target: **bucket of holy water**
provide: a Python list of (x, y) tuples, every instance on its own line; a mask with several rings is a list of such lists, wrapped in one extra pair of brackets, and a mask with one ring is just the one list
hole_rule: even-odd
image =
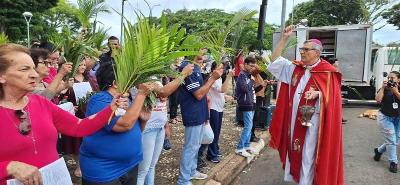
[(300, 108), (302, 123), (300, 123), (304, 126), (305, 126), (309, 127), (312, 126), (311, 119), (313, 115), (315, 112), (315, 107), (310, 105), (307, 105), (307, 98), (304, 106), (303, 104)]

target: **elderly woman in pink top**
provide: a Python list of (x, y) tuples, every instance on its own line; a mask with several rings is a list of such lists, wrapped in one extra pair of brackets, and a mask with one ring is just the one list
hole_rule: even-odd
[(64, 111), (43, 97), (31, 93), (36, 87), (36, 79), (38, 75), (35, 70), (35, 66), (29, 54), (29, 50), (23, 46), (15, 44), (0, 45), (0, 113), (1, 117), (0, 122), (0, 185), (5, 185), (8, 178), (15, 178), (25, 184), (34, 185), (38, 185), (42, 184), (42, 177), (37, 169), (52, 163), (58, 159), (58, 154), (56, 149), (57, 135), (57, 131), (67, 135), (80, 137), (89, 135), (97, 131), (105, 125), (115, 109), (119, 106), (125, 106), (127, 99), (120, 99), (112, 103), (97, 114), (86, 119), (79, 119), (69, 113)]

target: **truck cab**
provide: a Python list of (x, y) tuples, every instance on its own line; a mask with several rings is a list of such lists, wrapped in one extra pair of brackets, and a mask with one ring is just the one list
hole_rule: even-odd
[(382, 87), (383, 82), (386, 78), (384, 74), (385, 73), (389, 73), (392, 71), (400, 71), (400, 48), (396, 47), (382, 47), (376, 49), (376, 52), (372, 61), (372, 63), (374, 74), (374, 81), (376, 89), (376, 90)]

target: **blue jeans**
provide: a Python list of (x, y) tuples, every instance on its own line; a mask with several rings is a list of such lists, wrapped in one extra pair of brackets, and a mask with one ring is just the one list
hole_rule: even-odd
[(399, 132), (400, 117), (390, 117), (385, 115), (380, 112), (378, 112), (378, 116), (377, 118), (381, 133), (382, 133), (384, 139), (384, 143), (379, 147), (378, 146), (378, 151), (381, 153), (387, 152), (389, 162), (393, 162), (397, 164), (398, 163), (397, 154), (397, 146), (398, 142)]
[(144, 184), (149, 185), (154, 185), (155, 168), (162, 150), (164, 141), (165, 133), (164, 127), (160, 128), (145, 128), (142, 134), (142, 142), (143, 160), (139, 165), (138, 174), (137, 185), (142, 185)]
[(253, 124), (254, 111), (242, 111), (243, 115), (244, 128), (243, 128), (238, 145), (237, 144), (237, 149), (241, 149), (245, 148), (250, 147), (251, 132)]
[(182, 151), (180, 163), (180, 169), (178, 181), (177, 185), (188, 185), (190, 182), (190, 178), (195, 174), (197, 166), (197, 162), (198, 152), (201, 145), (202, 134), (203, 130), (203, 124), (195, 126), (189, 126), (185, 127), (185, 138), (184, 145)]

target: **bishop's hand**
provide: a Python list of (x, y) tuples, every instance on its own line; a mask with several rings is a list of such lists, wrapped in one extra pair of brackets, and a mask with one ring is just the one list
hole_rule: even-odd
[(305, 92), (304, 98), (307, 100), (311, 100), (315, 99), (319, 97), (319, 91), (318, 91), (311, 87), (307, 92)]

